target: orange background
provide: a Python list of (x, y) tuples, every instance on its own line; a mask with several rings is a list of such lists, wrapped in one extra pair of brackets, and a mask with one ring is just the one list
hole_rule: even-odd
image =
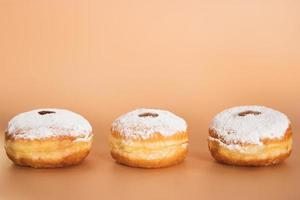
[[(177, 0), (163, 1), (159, 0), (149, 1), (43, 0), (0, 0), (0, 128), (3, 133), (8, 120), (18, 113), (40, 107), (54, 107), (70, 109), (83, 115), (90, 121), (94, 129), (95, 139), (92, 152), (85, 162), (78, 166), (62, 169), (44, 170), (16, 167), (7, 159), (2, 144), (0, 146), (0, 199), (114, 199), (280, 199), (300, 199), (299, 187), (300, 183), (300, 139), (298, 133), (300, 129), (300, 112), (299, 108), (300, 96), (300, 1), (221, 1)], [(269, 106), (286, 113), (291, 119), (294, 132), (294, 148), (292, 156), (282, 165), (262, 168), (247, 168), (226, 166), (214, 162), (207, 149), (207, 131), (209, 122), (215, 114), (228, 107), (246, 104), (256, 104)], [(168, 109), (185, 118), (189, 124), (190, 138), (190, 153), (185, 162), (180, 165), (169, 168), (153, 170), (136, 169), (118, 165), (110, 158), (107, 139), (112, 121), (121, 114), (138, 107), (150, 107)]]

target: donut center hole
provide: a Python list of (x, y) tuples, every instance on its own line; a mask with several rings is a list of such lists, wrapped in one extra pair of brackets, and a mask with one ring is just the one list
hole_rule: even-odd
[(39, 111), (38, 113), (41, 115), (52, 114), (56, 112), (52, 111)]
[(154, 118), (160, 116), (156, 113), (152, 113), (148, 112), (147, 113), (143, 113), (138, 115), (140, 117), (153, 117)]
[(252, 115), (260, 115), (261, 113), (261, 112), (249, 110), (246, 111), (242, 112), (241, 112), (237, 115), (241, 116)]

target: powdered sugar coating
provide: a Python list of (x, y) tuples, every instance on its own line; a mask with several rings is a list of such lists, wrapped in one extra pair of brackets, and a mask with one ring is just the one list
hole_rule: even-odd
[(141, 138), (145, 139), (150, 138), (153, 134), (158, 133), (165, 137), (173, 135), (182, 132), (186, 132), (187, 128), (187, 124), (183, 119), (168, 111), (156, 109), (149, 109), (141, 108), (143, 109), (138, 109), (130, 112), (123, 115), (117, 119), (112, 123), (112, 131), (116, 131), (126, 137), (131, 138)]
[[(59, 109), (46, 108), (44, 109), (38, 109), (23, 113), (19, 114), (10, 120), (8, 124), (7, 133), (10, 137), (11, 136), (16, 139), (31, 139), (29, 140), (37, 139), (41, 139), (60, 136), (71, 136), (76, 138), (80, 141), (89, 141), (92, 137), (92, 128), (89, 122), (84, 118), (80, 115), (69, 110)], [(47, 111), (47, 113), (44, 112)]]
[[(240, 143), (249, 144), (255, 144), (262, 145), (261, 140), (265, 139), (269, 139), (282, 138), (284, 135), (290, 124), (288, 117), (284, 114), (278, 111), (262, 106), (241, 106), (239, 107), (234, 107), (226, 110), (218, 114), (213, 120), (210, 125), (210, 129), (215, 131), (222, 140), (229, 144), (236, 144)], [(252, 113), (248, 111), (254, 111)]]

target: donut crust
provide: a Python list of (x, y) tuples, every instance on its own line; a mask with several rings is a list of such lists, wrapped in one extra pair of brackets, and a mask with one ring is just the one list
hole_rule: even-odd
[(265, 139), (261, 141), (264, 145), (248, 144), (237, 143), (242, 147), (242, 151), (237, 150), (228, 148), (228, 144), (224, 142), (221, 138), (218, 138), (218, 135), (214, 130), (210, 129), (209, 132), (209, 136), (214, 139), (208, 139), (208, 146), (212, 156), (219, 162), (226, 164), (232, 165), (243, 166), (267, 166), (281, 163), (291, 154), (292, 148), (292, 131), (290, 125), (283, 137), (279, 139)]
[(92, 142), (92, 138), (88, 141), (84, 141), (82, 140), (76, 141), (76, 138), (68, 136), (64, 136), (29, 140), (31, 139), (17, 139), (10, 136), (6, 134), (5, 139), (5, 148), (7, 156), (16, 164), (22, 166), (29, 166), (35, 168), (53, 168), (64, 167), (77, 164), (81, 162), (89, 153), (91, 148)]
[(146, 168), (159, 168), (166, 167), (178, 164), (184, 160), (187, 154), (188, 135), (187, 132), (180, 132), (168, 137), (163, 136), (159, 133), (155, 133), (152, 137), (148, 139), (136, 138), (126, 138), (116, 131), (113, 131), (110, 137), (111, 155), (118, 163), (133, 167)]

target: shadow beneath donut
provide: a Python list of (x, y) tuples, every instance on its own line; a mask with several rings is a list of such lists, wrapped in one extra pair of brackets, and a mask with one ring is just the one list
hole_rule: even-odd
[(20, 166), (13, 164), (8, 165), (5, 169), (5, 173), (1, 181), (5, 182), (5, 191), (2, 195), (6, 197), (6, 199), (32, 199), (34, 198), (39, 199), (58, 198), (60, 194), (64, 194), (63, 190), (69, 190), (70, 185), (72, 185), (72, 190), (80, 191), (83, 183), (83, 185), (88, 185), (88, 179), (93, 176), (91, 170), (94, 164), (90, 159), (88, 159), (77, 165), (60, 168), (41, 168), (37, 169), (29, 167)]
[(218, 184), (231, 186), (234, 187), (240, 187), (239, 184), (248, 185), (259, 182), (260, 183), (271, 183), (276, 176), (276, 180), (286, 180), (297, 170), (293, 166), (291, 160), (287, 160), (280, 164), (270, 166), (260, 167), (254, 167), (236, 166), (225, 164), (218, 162), (211, 156), (209, 152), (201, 151), (194, 152), (190, 152), (187, 162), (189, 162), (188, 169), (190, 173), (193, 177), (198, 177), (202, 180), (207, 180), (207, 189), (210, 190), (213, 186), (212, 182), (217, 180)]

